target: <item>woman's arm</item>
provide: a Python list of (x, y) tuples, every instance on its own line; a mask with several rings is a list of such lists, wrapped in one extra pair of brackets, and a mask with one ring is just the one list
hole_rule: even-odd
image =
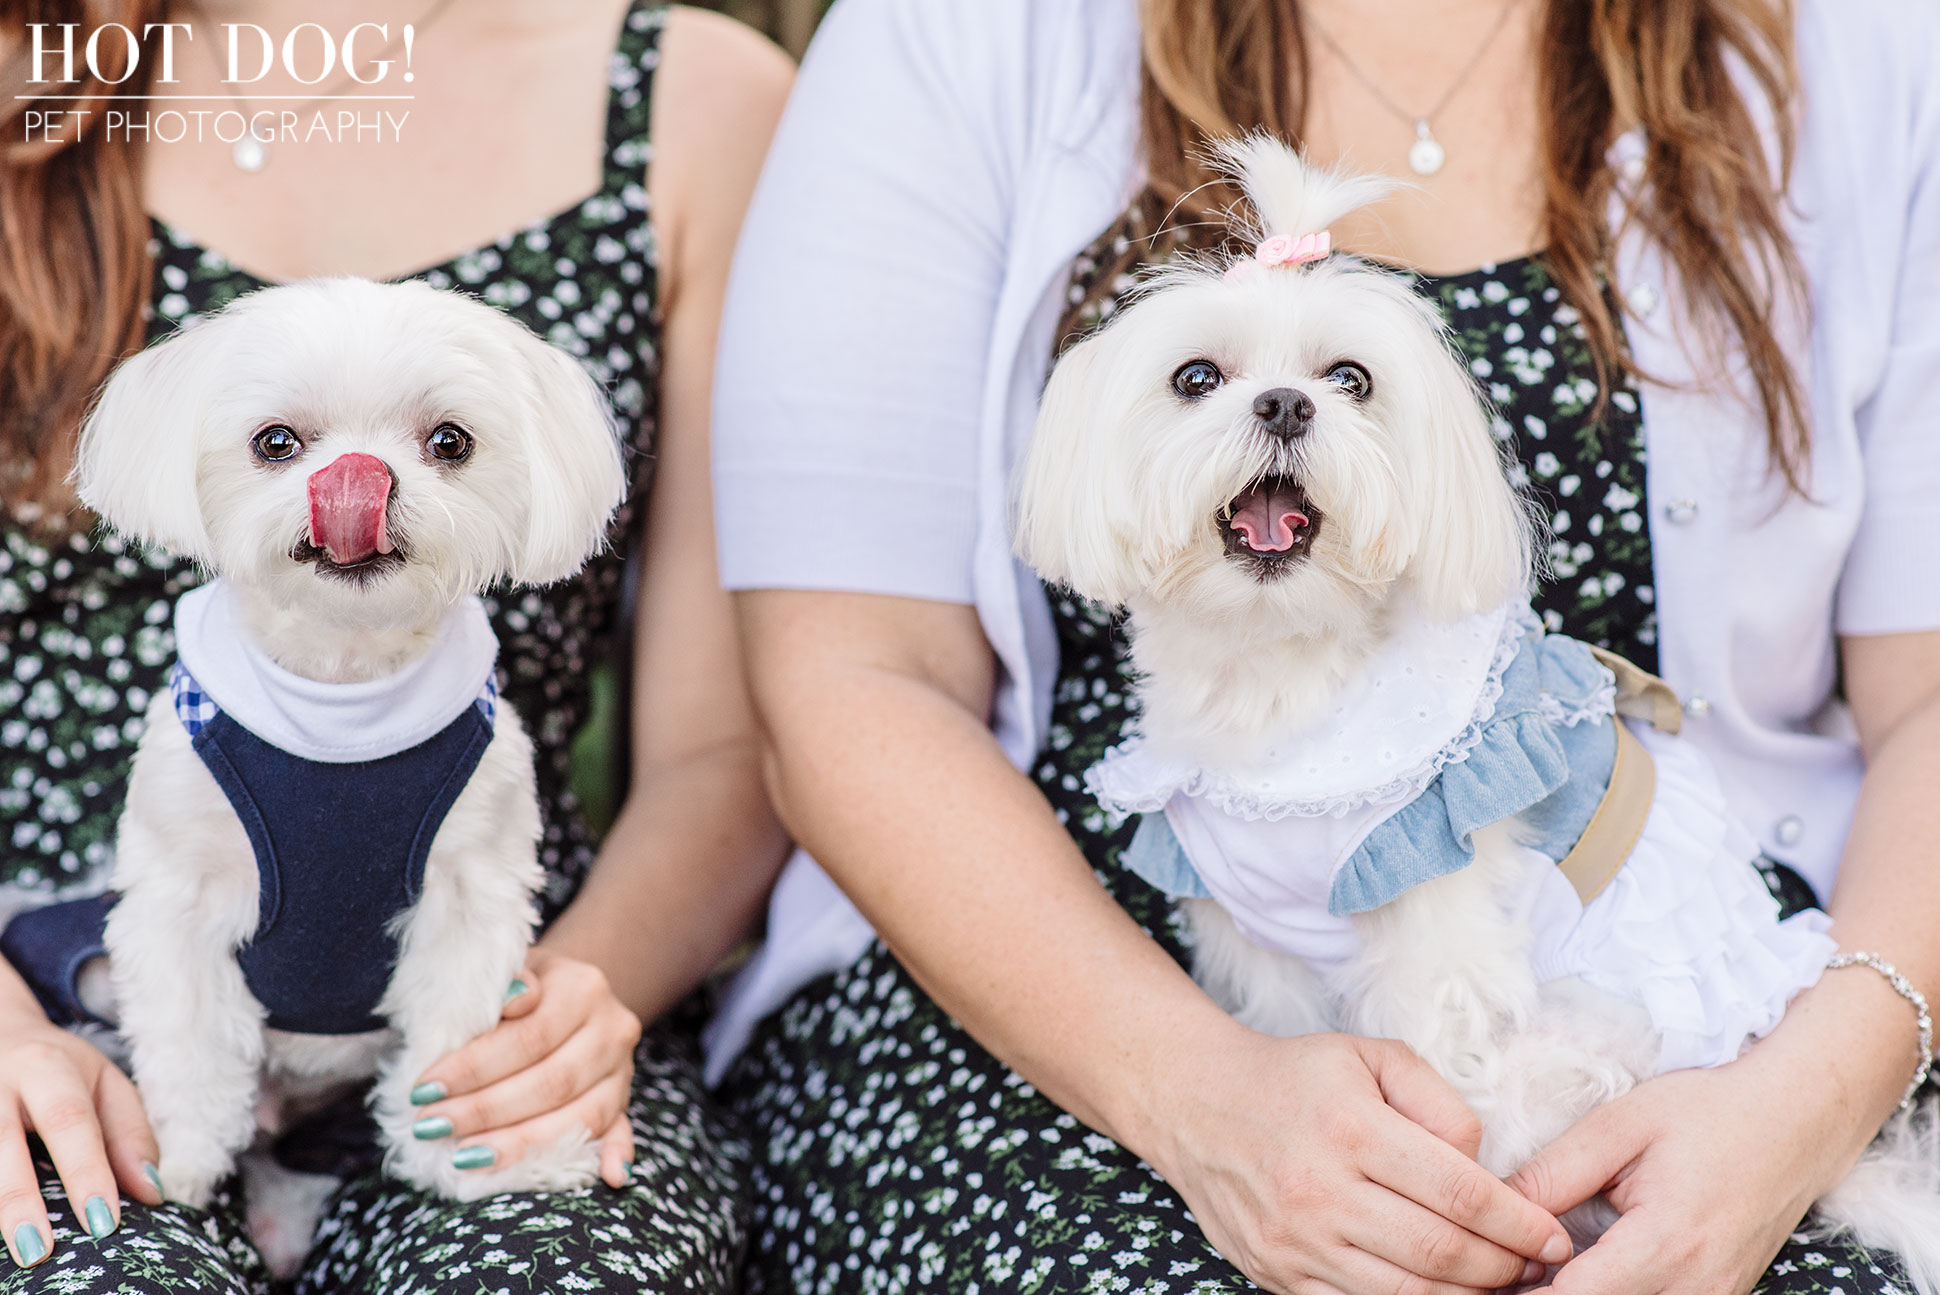
[(651, 128), (657, 151), (648, 182), (661, 258), (662, 363), (657, 464), (649, 498), (635, 648), (632, 777), (626, 801), (581, 892), (534, 949), (501, 1027), (437, 1063), (424, 1074), (425, 1118), (444, 1117), (461, 1144), (490, 1146), (503, 1164), (577, 1123), (603, 1135), (602, 1175), (616, 1187), (626, 1182), (633, 1151), (626, 1110), (641, 1022), (656, 1019), (692, 989), (751, 926), (787, 846), (762, 787), (757, 738), (743, 682), (733, 612), (717, 578), (709, 474), (709, 409), (715, 339), (732, 248), (793, 74), (784, 54), (739, 24), (698, 10), (677, 9), (664, 35)]
[(783, 53), (736, 23), (702, 11), (680, 9), (669, 22), (654, 118), (657, 153), (651, 189), (662, 256), (662, 368), (658, 457), (648, 508), (635, 652), (632, 784), (597, 865), (577, 899), (548, 932), (544, 945), (599, 966), (621, 1000), (646, 1021), (654, 1019), (687, 994), (752, 927), (788, 844), (762, 787), (759, 742), (743, 676), (737, 626), (716, 566), (709, 427), (716, 339), (734, 244), (793, 76)]
[[(1845, 689), (1869, 768), (1829, 909), (1842, 949), (1875, 951), (1894, 963), (1931, 1002), (1940, 1003), (1940, 879), (1934, 857), (1940, 835), (1940, 717), (1940, 632), (1845, 637), (1841, 642)], [(1863, 1130), (1875, 1129), (1902, 1097), (1917, 1057), (1913, 1008), (1877, 974), (1857, 967), (1828, 978), (1825, 988), (1837, 1005), (1823, 1009), (1828, 1018), (1868, 1032), (1853, 1046), (1867, 1055), (1852, 1092), (1855, 1119)]]
[(1473, 1163), (1480, 1128), (1454, 1093), (1402, 1045), (1337, 1036), (1273, 1040), (1233, 1023), (1107, 895), (1037, 789), (1007, 761), (985, 725), (996, 669), (973, 610), (960, 605), (881, 596), (771, 591), (740, 595), (755, 696), (770, 743), (772, 783), (784, 820), (851, 897), (925, 988), (985, 1045), (1066, 1109), (1145, 1157), (1182, 1193), (1213, 1244), (1269, 1289), (1450, 1291), (1511, 1285), (1526, 1273), (1525, 1257), (1568, 1253), (1560, 1228)]

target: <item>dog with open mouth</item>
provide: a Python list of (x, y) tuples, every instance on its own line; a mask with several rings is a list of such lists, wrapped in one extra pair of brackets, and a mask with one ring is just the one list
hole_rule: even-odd
[[(1261, 135), (1218, 150), (1252, 206), (1251, 256), (1192, 259), (1159, 271), (1101, 328), (1056, 363), (1018, 476), (1013, 517), (1016, 551), (1048, 582), (1128, 612), (1138, 731), (1087, 772), (1087, 787), (1111, 815), (1143, 817), (1120, 862), (1183, 905), (1199, 984), (1238, 1019), (1272, 1035), (1338, 1030), (1405, 1041), (1462, 1095), (1483, 1123), (1482, 1164), (1506, 1176), (1586, 1113), (1657, 1073), (1731, 1062), (1821, 976), (1838, 950), (1818, 910), (1784, 919), (1754, 866), (1757, 842), (1733, 816), (1709, 761), (1682, 736), (1675, 694), (1629, 663), (1544, 629), (1529, 611), (1535, 530), (1475, 385), (1433, 310), (1400, 275), (1331, 251), (1327, 226), (1386, 193), (1389, 181), (1312, 168), (1286, 146)], [(1923, 1295), (1940, 1292), (1940, 1167), (1934, 1110), (1909, 1105), (1818, 1210), (1819, 1225), (1898, 1255)], [(1564, 1219), (1579, 1246), (1593, 1241), (1615, 1217), (1600, 1199)]]
[(590, 1130), (568, 1130), (507, 1165), (463, 1170), (449, 1146), (413, 1138), (412, 1081), (435, 1060), (492, 1028), (534, 933), (541, 829), (529, 738), (494, 686), (497, 642), (478, 594), (501, 582), (536, 586), (568, 577), (601, 547), (626, 483), (620, 446), (599, 387), (576, 361), (484, 302), (421, 284), (332, 279), (262, 289), (144, 351), (116, 369), (82, 430), (76, 472), (80, 498), (123, 536), (193, 558), (214, 579), (179, 598), (174, 617), (178, 655), (169, 686), (151, 702), (119, 825), (105, 943), (113, 1002), (92, 1006), (117, 1018), (160, 1150), (160, 1185), (170, 1200), (200, 1207), (257, 1139), (369, 1077), (388, 1171), (416, 1186), (456, 1198), (591, 1184), (598, 1164)]

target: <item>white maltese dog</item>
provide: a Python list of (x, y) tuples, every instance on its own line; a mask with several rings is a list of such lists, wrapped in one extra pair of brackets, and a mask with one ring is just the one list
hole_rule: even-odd
[[(1528, 609), (1532, 531), (1475, 387), (1432, 311), (1400, 277), (1328, 252), (1328, 224), (1386, 193), (1387, 181), (1312, 170), (1284, 145), (1259, 137), (1221, 149), (1259, 217), (1253, 258), (1170, 268), (1055, 368), (1020, 476), (1015, 519), (1017, 551), (1049, 581), (1128, 611), (1140, 731), (1089, 771), (1088, 786), (1110, 812), (1145, 815), (1123, 862), (1185, 905), (1199, 983), (1238, 1019), (1273, 1035), (1335, 1029), (1405, 1041), (1460, 1092), (1483, 1122), (1482, 1163), (1506, 1175), (1595, 1106), (1666, 1070), (1724, 1064), (1776, 1025), (1793, 995), (1816, 981), (1837, 949), (1817, 910), (1784, 921), (1755, 868), (1756, 842), (1730, 815), (1710, 763), (1677, 733), (1679, 710), (1668, 688), (1625, 662), (1542, 630)], [(1903, 1256), (1927, 1295), (1940, 1288), (1940, 1197), (1930, 1117), (1903, 1117), (1819, 1210), (1829, 1224)], [(1568, 1220), (1582, 1244), (1614, 1217), (1596, 1201)]]
[(338, 279), (265, 289), (127, 361), (113, 374), (83, 431), (76, 472), (81, 499), (124, 535), (193, 559), (216, 578), (177, 603), (178, 660), (170, 684), (149, 706), (119, 830), (106, 942), (117, 1013), (160, 1150), (161, 1185), (169, 1199), (200, 1207), (258, 1135), (375, 1074), (373, 1104), (391, 1173), (421, 1188), (456, 1198), (587, 1185), (595, 1178), (597, 1150), (586, 1131), (499, 1168), (460, 1170), (450, 1144), (413, 1138), (412, 1079), (435, 1060), (493, 1027), (533, 934), (540, 826), (529, 738), (493, 688), (497, 643), (476, 593), (500, 580), (537, 585), (570, 576), (599, 546), (625, 485), (621, 453), (596, 383), (571, 359), (484, 303), (424, 286)]

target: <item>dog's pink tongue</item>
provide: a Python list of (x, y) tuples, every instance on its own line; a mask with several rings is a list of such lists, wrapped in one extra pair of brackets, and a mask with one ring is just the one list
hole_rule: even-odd
[(1240, 532), (1249, 548), (1257, 552), (1285, 552), (1294, 545), (1296, 528), (1309, 524), (1309, 518), (1297, 505), (1298, 494), (1288, 487), (1259, 484), (1251, 487), (1235, 499), (1231, 525)]
[(344, 454), (308, 478), (311, 543), (325, 551), (332, 563), (349, 566), (393, 549), (386, 532), (386, 512), (392, 485), (391, 473), (383, 461), (371, 455), (353, 452)]

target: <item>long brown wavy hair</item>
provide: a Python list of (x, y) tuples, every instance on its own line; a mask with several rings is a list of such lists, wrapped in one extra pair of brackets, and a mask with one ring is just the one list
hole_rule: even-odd
[[(1794, 490), (1804, 490), (1809, 438), (1800, 379), (1781, 346), (1774, 322), (1803, 303), (1802, 273), (1781, 216), (1794, 152), (1797, 85), (1790, 0), (1549, 0), (1538, 44), (1547, 268), (1582, 319), (1604, 391), (1615, 372), (1636, 374), (1608, 288), (1613, 235), (1606, 217), (1615, 182), (1605, 155), (1618, 132), (1640, 126), (1647, 142), (1644, 201), (1631, 212), (1678, 270), (1691, 315), (1720, 362), (1711, 372), (1747, 371), (1764, 417), (1770, 461)], [(1205, 163), (1206, 141), (1262, 128), (1298, 143), (1304, 112), (1307, 52), (1297, 4), (1284, 0), (1143, 0), (1143, 136), (1150, 187), (1146, 202), (1172, 225), (1218, 219), (1237, 197)], [(1731, 72), (1741, 68), (1763, 105), (1748, 104)], [(1760, 116), (1772, 127), (1776, 158), (1770, 161)], [(1721, 362), (1734, 349), (1742, 363)]]
[[(142, 345), (151, 272), (138, 147), (126, 138), (109, 139), (101, 124), (112, 95), (146, 95), (153, 59), (146, 49), (133, 76), (114, 86), (93, 79), (81, 54), (89, 31), (115, 21), (136, 33), (164, 18), (165, 0), (7, 0), (0, 4), (0, 39), (7, 53), (0, 65), (0, 506), (22, 524), (59, 528), (74, 503), (65, 479), (79, 425), (92, 394), (118, 359)], [(79, 84), (34, 85), (26, 23), (79, 23), (75, 44)], [(53, 139), (26, 137), (25, 114), (69, 109), (86, 111), (86, 118), (67, 117)], [(112, 37), (99, 42), (103, 73), (112, 79), (126, 72), (124, 41)], [(19, 99), (18, 95), (81, 95), (83, 100)]]

